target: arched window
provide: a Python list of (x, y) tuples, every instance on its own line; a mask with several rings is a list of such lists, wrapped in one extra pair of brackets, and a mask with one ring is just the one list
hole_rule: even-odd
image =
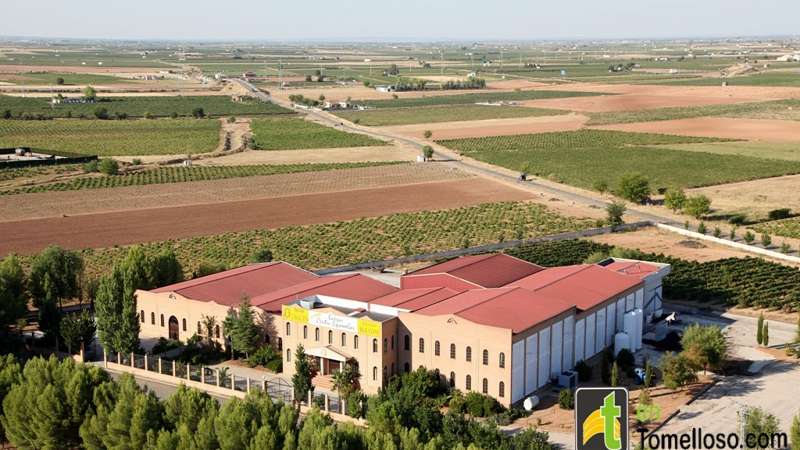
[(503, 352), (499, 353), (499, 366), (500, 368), (504, 368), (505, 366), (505, 356)]
[(315, 329), (315, 341), (319, 341), (320, 339), (320, 331), (318, 327), (316, 328)]
[(305, 324), (303, 327), (303, 339), (307, 339), (308, 328)]
[(391, 349), (394, 350), (396, 346), (396, 337), (397, 336), (393, 335), (391, 337)]
[(456, 357), (456, 348), (455, 344), (451, 344), (450, 347), (450, 357), (451, 359), (455, 359)]
[(187, 322), (185, 318), (183, 318), (182, 321), (182, 329), (183, 331), (187, 331)]
[(405, 336), (404, 334), (404, 349), (405, 351), (409, 351), (410, 349), (410, 337), (407, 333)]
[(288, 322), (286, 324), (286, 335), (289, 336), (291, 335), (291, 324), (292, 323)]
[(141, 310), (140, 313), (140, 322), (143, 323), (145, 322), (145, 315), (144, 310)]
[(409, 363), (404, 363), (404, 372), (407, 373), (411, 370), (410, 369)]
[(472, 359), (471, 348), (470, 346), (467, 346), (465, 350), (465, 357), (467, 362), (471, 362)]
[(440, 356), (440, 343), (437, 339), (435, 342), (434, 348), (435, 356)]
[(282, 348), (282, 338), (280, 337), (278, 337), (278, 338), (277, 344), (279, 352)]
[(465, 390), (471, 390), (471, 376), (469, 375), (467, 375), (465, 381)]
[(289, 362), (291, 361), (291, 353), (290, 349), (287, 348), (286, 351), (286, 361)]
[(504, 382), (500, 381), (502, 382), (499, 382), (498, 391), (499, 393), (499, 397), (504, 397)]
[(482, 384), (482, 393), (484, 394), (488, 394), (488, 379), (484, 378)]
[(372, 370), (372, 375), (373, 381), (377, 381), (378, 369), (375, 365)]
[(359, 345), (359, 339), (358, 335), (355, 335), (353, 339), (353, 345), (354, 349), (358, 349)]
[(383, 338), (383, 351), (386, 352), (387, 350), (388, 342), (386, 338)]
[(219, 325), (215, 325), (214, 330), (215, 336), (218, 340), (220, 337), (220, 329)]
[(153, 312), (151, 312), (151, 324), (154, 325), (155, 325), (155, 313)]
[(424, 340), (423, 338), (419, 338), (419, 353), (424, 353), (425, 349), (424, 350), (425, 345)]
[(163, 328), (165, 325), (164, 315), (162, 313), (160, 316), (160, 323)]
[(383, 381), (385, 382), (388, 378), (388, 368), (389, 367), (385, 366), (383, 368)]
[(455, 387), (455, 374), (454, 372), (450, 372), (449, 383), (450, 387)]
[(373, 353), (377, 353), (378, 351), (378, 341), (377, 339), (373, 339), (372, 345), (372, 349)]
[(341, 346), (344, 347), (346, 346), (346, 335), (345, 333), (341, 333)]
[(330, 329), (328, 332), (328, 344), (332, 344), (333, 340), (333, 333)]
[(488, 350), (483, 350), (483, 365), (488, 365), (489, 363), (489, 354)]

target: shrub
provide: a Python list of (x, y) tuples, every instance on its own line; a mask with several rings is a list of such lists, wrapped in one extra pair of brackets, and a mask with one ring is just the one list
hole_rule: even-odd
[(791, 215), (791, 210), (788, 208), (782, 208), (769, 211), (768, 216), (769, 220), (779, 220), (789, 218)]
[(95, 173), (99, 171), (98, 166), (98, 162), (97, 160), (93, 160), (84, 164), (83, 167), (84, 172), (89, 173)]
[(697, 232), (705, 235), (707, 233), (707, 229), (705, 224), (703, 223), (705, 222), (701, 222), (698, 227)]
[(781, 252), (785, 254), (787, 254), (791, 252), (791, 248), (789, 244), (785, 242), (784, 241), (781, 245)]
[(635, 366), (635, 359), (633, 354), (627, 349), (623, 349), (616, 355), (616, 362), (621, 370), (626, 374), (632, 376)]
[(721, 237), (722, 233), (721, 229), (718, 226), (714, 228), (713, 235), (714, 237), (719, 238)]
[(746, 221), (746, 215), (742, 214), (736, 214), (729, 217), (728, 222), (733, 225), (743, 225)]
[(197, 107), (192, 110), (192, 116), (196, 118), (201, 118), (205, 117), (205, 113), (203, 108), (199, 107)]
[(696, 375), (691, 368), (689, 363), (683, 355), (676, 354), (672, 352), (667, 352), (662, 356), (660, 368), (662, 373), (664, 385), (668, 388), (674, 390), (684, 386), (688, 383), (696, 380)]
[(142, 165), (143, 163), (141, 159), (139, 158), (136, 158), (132, 159), (132, 164), (135, 165)]
[(425, 130), (424, 132), (424, 136), (427, 140), (428, 139), (432, 137), (432, 131), (430, 130)]
[(466, 413), (467, 413), (474, 417), (487, 417), (502, 411), (502, 406), (492, 397), (475, 392), (469, 392), (464, 396), (463, 407)]
[(578, 374), (578, 380), (581, 382), (588, 382), (592, 377), (592, 369), (585, 361), (581, 360), (575, 364), (575, 370)]
[(153, 115), (149, 112), (144, 112), (143, 117), (144, 119), (148, 119), (148, 120), (153, 118)]
[(606, 209), (607, 215), (607, 221), (610, 226), (614, 226), (621, 225), (624, 223), (623, 219), (626, 209), (625, 203), (615, 201), (608, 205)]
[(160, 354), (180, 347), (183, 344), (178, 340), (169, 340), (161, 336), (153, 347), (151, 351), (154, 355)]
[(105, 120), (109, 118), (108, 110), (104, 107), (100, 107), (100, 108), (95, 109), (94, 114), (96, 118), (101, 120)]
[(595, 182), (594, 183), (592, 188), (599, 192), (603, 193), (607, 192), (609, 187), (607, 182), (604, 180), (599, 180)]
[(558, 401), (560, 408), (566, 410), (570, 410), (574, 409), (574, 392), (570, 389), (566, 388), (559, 391), (559, 397)]
[(432, 158), (433, 157), (434, 151), (432, 147), (428, 145), (424, 145), (422, 149), (423, 155), (426, 160), (428, 160)]
[(678, 189), (671, 189), (666, 192), (664, 199), (664, 205), (668, 208), (674, 211), (678, 211), (683, 209), (686, 199), (686, 195), (682, 190)]
[(227, 120), (228, 123), (231, 124), (235, 123), (237, 119), (233, 116), (229, 116)]
[(263, 248), (258, 250), (251, 256), (250, 260), (254, 263), (262, 263), (271, 262), (273, 259), (273, 252), (267, 248)]
[(750, 231), (748, 230), (745, 234), (743, 238), (747, 244), (751, 244), (753, 243), (755, 239), (755, 235)]
[(359, 391), (353, 391), (346, 399), (346, 408), (347, 406), (346, 414), (351, 417), (358, 418), (364, 418), (366, 414), (367, 396), (363, 392)]
[(770, 235), (766, 233), (762, 233), (761, 236), (761, 242), (764, 247), (767, 248), (772, 244), (772, 240)]
[(710, 211), (711, 200), (707, 197), (703, 195), (698, 195), (700, 196), (688, 197), (684, 203), (683, 212), (697, 218), (707, 215)]
[(261, 366), (266, 367), (268, 363), (269, 363), (275, 359), (281, 359), (281, 355), (276, 352), (270, 345), (266, 345), (261, 347), (260, 347), (251, 354), (247, 359), (247, 363), (250, 367)]
[(103, 159), (98, 163), (98, 168), (100, 172), (106, 175), (117, 175), (119, 171), (119, 165), (117, 161), (113, 159)]
[(729, 237), (732, 241), (733, 240), (736, 238), (737, 226), (736, 228), (735, 226), (730, 229)]
[(617, 194), (621, 197), (632, 202), (638, 203), (642, 203), (648, 199), (651, 193), (648, 179), (640, 174), (629, 174), (629, 175), (622, 176)]
[(173, 119), (177, 119), (179, 116), (177, 112), (172, 112), (170, 115), (171, 118)]

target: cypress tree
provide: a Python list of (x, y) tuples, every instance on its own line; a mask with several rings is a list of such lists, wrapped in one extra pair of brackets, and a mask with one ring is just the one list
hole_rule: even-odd
[(303, 344), (299, 344), (295, 352), (295, 373), (292, 377), (292, 382), (294, 389), (294, 397), (296, 402), (301, 402), (306, 400), (309, 391), (313, 391), (312, 379), (314, 375), (313, 370), (302, 345)]
[(769, 346), (769, 329), (768, 322), (765, 321), (763, 331), (763, 338), (762, 336), (764, 346)]
[(763, 332), (764, 318), (763, 313), (761, 313), (758, 318), (757, 324), (757, 328), (756, 333), (757, 333), (756, 338), (758, 345), (762, 345), (763, 341)]

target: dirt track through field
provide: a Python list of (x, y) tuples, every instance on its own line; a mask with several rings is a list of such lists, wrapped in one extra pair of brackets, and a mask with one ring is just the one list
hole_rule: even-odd
[(135, 210), (0, 223), (0, 256), (13, 252), (24, 254), (33, 253), (53, 244), (73, 249), (106, 247), (227, 232), (331, 222), (403, 212), (453, 208), (489, 202), (526, 200), (531, 198), (532, 194), (502, 184), (477, 178), (357, 190), (347, 192), (310, 194), (252, 200)]
[(745, 119), (733, 118), (701, 117), (697, 118), (609, 125), (594, 127), (600, 129), (668, 134), (705, 137), (712, 137), (779, 142), (800, 142), (800, 121), (790, 121), (766, 119)]

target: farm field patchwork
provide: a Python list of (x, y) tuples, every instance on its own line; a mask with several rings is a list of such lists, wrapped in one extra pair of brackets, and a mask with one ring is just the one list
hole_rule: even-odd
[(19, 146), (45, 150), (58, 151), (104, 156), (125, 155), (181, 154), (192, 154), (205, 153), (213, 150), (219, 145), (220, 121), (214, 120), (180, 119), (87, 121), (75, 119), (41, 120), (43, 121), (0, 120), (0, 147), (12, 147)]
[(423, 97), (378, 100), (353, 100), (354, 103), (374, 108), (393, 108), (450, 105), (459, 105), (474, 104), (478, 102), (522, 101), (527, 100), (561, 98), (604, 95), (602, 93), (592, 92), (548, 90), (519, 90), (521, 91), (499, 92), (488, 91), (477, 93), (427, 96)]
[(215, 117), (234, 115), (258, 115), (295, 114), (290, 110), (274, 104), (255, 101), (233, 102), (230, 97), (217, 95), (195, 96), (151, 96), (105, 97), (101, 94), (97, 103), (51, 105), (49, 97), (21, 97), (0, 95), (0, 118), (9, 115), (16, 117), (29, 115), (59, 118), (71, 117), (76, 118), (83, 117), (94, 119), (96, 109), (105, 108), (110, 116), (114, 118), (118, 113), (133, 117), (142, 117), (148, 114), (154, 117), (170, 117), (174, 114), (183, 117), (191, 117), (195, 108), (202, 108), (205, 115)]
[[(271, 230), (259, 229), (153, 242), (141, 245), (147, 253), (158, 252), (165, 248), (173, 248), (188, 274), (203, 262), (221, 263), (231, 267), (245, 264), (256, 249), (269, 248), (277, 259), (311, 269), (455, 248), (496, 242), (504, 236), (509, 240), (521, 235), (526, 238), (588, 228), (594, 221), (566, 218), (554, 214), (541, 205), (518, 201), (485, 203), (477, 205), (430, 211), (407, 212), (340, 222), (299, 226), (287, 226)], [(123, 247), (82, 250), (88, 273), (94, 276), (104, 273), (127, 252)], [(4, 248), (1, 253), (6, 253), (9, 248)]]
[(572, 131), (582, 129), (588, 117), (582, 115), (572, 114), (561, 114), (563, 115), (496, 119), (492, 119), (477, 121), (469, 120), (454, 122), (447, 122), (401, 125), (386, 127), (387, 130), (404, 135), (425, 138), (426, 131), (431, 131), (433, 140), (444, 140), (466, 138), (477, 138), (491, 136), (500, 136), (561, 131)]
[(796, 143), (776, 142), (750, 141), (735, 141), (731, 142), (700, 143), (686, 144), (676, 144), (660, 146), (653, 148), (662, 148), (670, 150), (675, 150), (732, 155), (770, 159), (775, 159), (791, 161), (800, 161), (800, 148)]
[(595, 113), (589, 113), (590, 120), (586, 125), (597, 125), (660, 121), (715, 116), (753, 118), (789, 119), (798, 115), (794, 110), (800, 108), (800, 100), (793, 100), (780, 100), (731, 104), (684, 107), (661, 108), (638, 111), (630, 111)]
[(27, 72), (23, 73), (15, 74), (0, 73), (0, 82), (6, 82), (21, 85), (56, 85), (59, 79), (63, 79), (63, 86), (99, 84), (99, 85), (132, 83), (134, 80), (109, 75), (89, 74), (57, 73), (50, 72)]
[(251, 125), (256, 149), (263, 150), (287, 150), (321, 148), (356, 147), (386, 145), (385, 142), (361, 134), (349, 133), (338, 130), (299, 118), (289, 118), (278, 117), (266, 119), (254, 119)]
[(215, 180), (292, 173), (326, 171), (331, 170), (391, 164), (395, 162), (359, 162), (353, 163), (288, 164), (270, 165), (214, 166), (194, 166), (190, 167), (176, 166), (163, 167), (109, 176), (102, 175), (78, 177), (70, 180), (6, 189), (0, 189), (0, 195), (8, 195), (58, 191), (69, 191), (89, 189), (100, 189), (159, 184), (180, 183), (196, 181)]
[(689, 136), (706, 137), (717, 137), (731, 139), (756, 140), (770, 142), (800, 142), (800, 121), (795, 121), (718, 117), (695, 117), (697, 118), (650, 122), (629, 123), (598, 126), (594, 128), (609, 130), (616, 130), (630, 132), (660, 133)]
[(337, 112), (336, 115), (350, 121), (354, 121), (362, 125), (373, 126), (384, 126), (426, 123), (432, 123), (471, 120), (480, 120), (538, 116), (545, 116), (566, 114), (566, 111), (510, 106), (460, 105), (455, 106), (442, 106), (415, 108), (386, 108), (354, 112), (350, 111), (344, 112)]
[(482, 161), (515, 170), (522, 170), (527, 163), (532, 174), (584, 188), (593, 189), (598, 183), (605, 183), (612, 189), (617, 186), (621, 177), (627, 174), (640, 173), (649, 178), (652, 188), (703, 186), (796, 173), (800, 173), (800, 162), (772, 160), (706, 153), (646, 148), (650, 145), (717, 142), (721, 139), (640, 133), (629, 133), (600, 130), (582, 130), (578, 131), (440, 141), (442, 145)]
[(661, 81), (653, 84), (677, 85), (688, 86), (718, 86), (725, 82), (730, 86), (790, 86), (795, 87), (800, 86), (800, 73), (789, 71), (769, 71), (763, 73), (753, 74), (745, 76), (728, 77), (724, 79), (718, 78), (695, 78), (683, 80), (667, 81)]

